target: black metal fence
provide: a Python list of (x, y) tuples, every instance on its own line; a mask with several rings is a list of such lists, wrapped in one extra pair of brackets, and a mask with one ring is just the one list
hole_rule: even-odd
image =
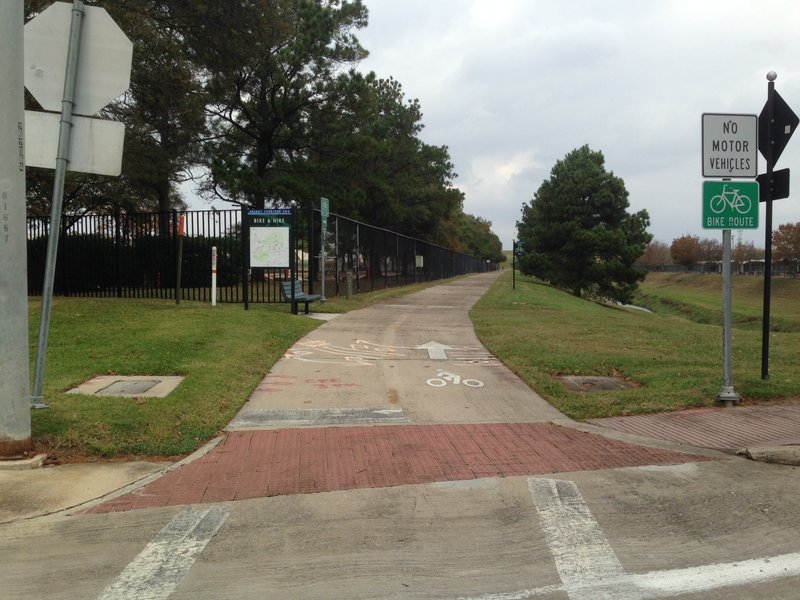
[[(286, 269), (244, 269), (242, 239), (243, 210), (211, 210), (179, 212), (66, 215), (62, 217), (54, 290), (55, 295), (132, 298), (154, 298), (211, 301), (211, 262), (212, 246), (217, 250), (217, 301), (231, 303), (243, 302), (246, 284), (249, 302), (282, 302), (279, 282), (291, 276)], [(496, 269), (498, 264), (332, 214), (327, 221), (325, 251), (325, 295), (330, 297), (347, 293), (348, 289), (356, 293)], [(297, 276), (305, 280), (307, 293), (319, 293), (322, 281), (321, 221), (319, 209), (297, 214), (295, 226)], [(29, 217), (27, 222), (28, 248), (28, 290), (30, 295), (41, 295), (49, 225), (49, 218)], [(179, 235), (181, 218), (184, 218), (183, 235)]]

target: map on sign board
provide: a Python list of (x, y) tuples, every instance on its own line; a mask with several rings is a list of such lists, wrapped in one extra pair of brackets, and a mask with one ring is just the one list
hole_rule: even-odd
[(290, 244), (288, 227), (253, 227), (250, 231), (250, 267), (275, 267), (288, 268), (290, 264)]

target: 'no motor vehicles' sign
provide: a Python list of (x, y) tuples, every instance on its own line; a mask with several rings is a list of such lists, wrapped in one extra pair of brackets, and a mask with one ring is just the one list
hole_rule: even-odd
[(758, 152), (757, 115), (703, 113), (702, 118), (702, 177), (739, 178), (755, 178), (757, 174), (757, 156)]

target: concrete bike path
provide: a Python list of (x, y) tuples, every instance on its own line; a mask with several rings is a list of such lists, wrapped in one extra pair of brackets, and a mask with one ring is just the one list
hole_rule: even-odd
[(524, 384), (481, 345), (469, 319), (468, 311), (495, 280), (498, 273), (486, 273), (443, 284), (382, 304), (342, 315), (328, 322), (297, 342), (267, 375), (231, 423), (223, 440), (206, 455), (171, 471), (150, 484), (92, 508), (92, 513), (171, 505), (226, 501), (246, 498), (504, 476), (526, 475), (656, 464), (674, 464), (706, 460), (700, 456), (628, 443), (582, 430)]

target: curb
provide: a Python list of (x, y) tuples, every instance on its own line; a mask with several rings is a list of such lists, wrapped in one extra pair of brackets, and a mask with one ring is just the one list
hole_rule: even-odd
[(42, 467), (47, 457), (47, 454), (38, 454), (30, 458), (15, 460), (4, 460), (0, 461), (0, 471), (23, 470), (36, 469)]
[(788, 445), (784, 446), (770, 446), (746, 448), (739, 451), (736, 453), (755, 461), (793, 466), (800, 466), (800, 445)]

